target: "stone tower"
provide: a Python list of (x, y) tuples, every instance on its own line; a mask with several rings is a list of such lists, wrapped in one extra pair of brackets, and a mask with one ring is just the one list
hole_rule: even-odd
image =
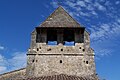
[(31, 34), (31, 44), (27, 54), (27, 62), (26, 75), (29, 77), (33, 77), (47, 76), (64, 74), (69, 75), (83, 76), (87, 76), (96, 74), (94, 58), (94, 52), (92, 48), (90, 46), (90, 42), (89, 33), (84, 29), (86, 28), (82, 26), (77, 22), (60, 6), (40, 25), (37, 27), (35, 29)]

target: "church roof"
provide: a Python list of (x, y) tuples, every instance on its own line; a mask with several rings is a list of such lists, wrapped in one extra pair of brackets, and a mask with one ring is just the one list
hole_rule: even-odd
[(25, 80), (98, 80), (98, 77), (97, 79), (94, 75), (92, 76), (84, 77), (74, 76), (76, 75), (72, 75), (68, 76), (70, 75), (60, 74), (60, 75), (46, 76), (39, 77), (29, 78)]
[(40, 23), (39, 27), (80, 27), (81, 25), (68, 14), (63, 8), (64, 7), (59, 6), (46, 20), (41, 24)]

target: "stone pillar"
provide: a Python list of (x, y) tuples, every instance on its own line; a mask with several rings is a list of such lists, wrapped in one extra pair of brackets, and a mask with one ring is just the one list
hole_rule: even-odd
[(36, 39), (37, 33), (35, 29), (31, 34), (31, 44), (30, 48), (34, 49), (35, 47), (36, 49)]
[(40, 43), (47, 43), (47, 30), (45, 28), (44, 30), (40, 30)]
[(75, 43), (80, 43), (80, 30), (75, 30)]
[(57, 30), (57, 41), (58, 45), (63, 44), (63, 30)]
[(84, 31), (84, 46), (87, 52), (89, 52), (90, 48), (90, 42), (89, 33), (86, 31)]

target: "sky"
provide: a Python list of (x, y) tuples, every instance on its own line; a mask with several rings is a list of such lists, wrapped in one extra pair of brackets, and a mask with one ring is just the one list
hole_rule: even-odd
[(76, 20), (82, 25), (83, 25), (90, 34), (91, 42), (91, 46), (95, 51), (95, 57), (96, 69), (97, 73), (101, 79), (112, 80), (120, 80), (120, 51), (119, 53), (120, 47), (120, 0), (0, 0), (0, 74), (14, 70), (22, 68), (26, 66), (26, 56), (27, 50), (30, 46), (30, 35), (31, 33), (34, 29), (36, 27), (40, 24), (58, 7), (57, 2), (58, 1), (61, 6), (63, 6), (66, 11)]

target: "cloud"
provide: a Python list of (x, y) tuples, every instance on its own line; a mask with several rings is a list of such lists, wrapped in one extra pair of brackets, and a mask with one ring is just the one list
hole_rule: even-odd
[(96, 50), (95, 53), (96, 57), (94, 58), (97, 60), (101, 60), (101, 58), (107, 56), (105, 57), (111, 56), (113, 51), (110, 49), (99, 49), (101, 50)]
[[(103, 5), (102, 4), (104, 3), (101, 3), (96, 0), (93, 2), (93, 0), (87, 0), (79, 1), (81, 0), (73, 1), (75, 2), (68, 0), (70, 1), (66, 1), (65, 4), (70, 7), (74, 9), (75, 11), (76, 9), (76, 13), (81, 12), (86, 13), (84, 12), (82, 11), (86, 11), (87, 14), (88, 13), (90, 15), (96, 15), (97, 14), (96, 9), (100, 11), (106, 11), (106, 7)], [(83, 14), (80, 16), (85, 16)], [(79, 9), (78, 10), (78, 8), (79, 8)]]
[(93, 38), (93, 40), (98, 38), (98, 39), (103, 37), (107, 34), (110, 29), (110, 26), (107, 24), (103, 24), (98, 27), (94, 26), (91, 26), (93, 27), (89, 30), (91, 30), (91, 35), (90, 36), (92, 40)]
[(7, 70), (7, 68), (3, 66), (0, 66), (0, 72), (3, 72)]
[(5, 66), (7, 63), (5, 57), (0, 54), (0, 66)]
[(52, 2), (52, 4), (54, 8), (58, 7), (57, 2)]
[(90, 36), (93, 41), (96, 41), (103, 40), (109, 37), (110, 39), (111, 37), (111, 35), (116, 34), (118, 34), (120, 31), (120, 24), (116, 23), (118, 22), (115, 22), (106, 24), (101, 24), (97, 27), (98, 26), (92, 26), (92, 28), (89, 28), (91, 32), (91, 35)]
[[(70, 13), (75, 18), (81, 23), (88, 26), (85, 26), (90, 33), (90, 36), (92, 44), (93, 45), (97, 44), (96, 47), (100, 47), (98, 46), (99, 42), (103, 42), (103, 41), (105, 42), (107, 40), (111, 40), (111, 44), (112, 43), (112, 39), (116, 36), (120, 34), (120, 15), (117, 13), (120, 13), (118, 9), (111, 1), (101, 0), (81, 0), (83, 1), (77, 0), (76, 1), (74, 0), (73, 1), (69, 0), (69, 1), (67, 0), (65, 7)], [(99, 52), (99, 54), (97, 53), (98, 55), (103, 56), (108, 55), (112, 52), (111, 49), (104, 48), (104, 46), (100, 46), (102, 47), (101, 49), (96, 51), (97, 52)], [(119, 4), (119, 1), (116, 1), (116, 4)], [(67, 7), (69, 8), (66, 8)], [(72, 9), (69, 9), (70, 8)]]
[(84, 0), (85, 2), (90, 3), (93, 1), (91, 0)]
[(80, 5), (82, 7), (86, 7), (86, 5), (84, 1), (77, 1), (77, 4), (75, 5)]
[(18, 69), (24, 67), (26, 67), (26, 60), (27, 62), (26, 57), (26, 52), (16, 52), (12, 55), (14, 56), (10, 59), (8, 59), (8, 62), (12, 64), (8, 64), (10, 65), (11, 68), (12, 66), (11, 70)]
[(94, 5), (98, 10), (102, 11), (106, 11), (106, 8), (104, 6), (97, 2), (96, 1)]
[(97, 50), (96, 55), (101, 56), (107, 56), (111, 55), (111, 53), (112, 51), (108, 49), (103, 49), (98, 51)]
[(0, 54), (0, 74), (5, 73), (3, 72), (7, 72), (18, 69), (25, 67), (26, 67), (26, 60), (27, 62), (26, 57), (26, 52), (17, 52), (13, 53), (12, 57), (8, 59), (4, 57), (4, 56)]
[(84, 16), (90, 17), (89, 16), (91, 15), (89, 13), (79, 12), (79, 15)]
[(0, 62), (4, 60), (2, 55), (0, 55)]
[(65, 4), (73, 8), (75, 8), (76, 4), (70, 1), (66, 1)]
[[(63, 4), (62, 2), (63, 7), (70, 13), (71, 17), (72, 16), (78, 21), (82, 24), (84, 24), (86, 28), (90, 33), (90, 36), (92, 45), (97, 45), (94, 47), (98, 47), (100, 41), (101, 43), (106, 41), (108, 40), (112, 42), (110, 43), (114, 42), (111, 40), (116, 36), (120, 35), (120, 15), (117, 13), (120, 13), (120, 11), (116, 5), (120, 4), (120, 1), (118, 0), (117, 1), (113, 3), (112, 1), (102, 0), (65, 0)], [(101, 53), (97, 55), (103, 56), (107, 55), (112, 52), (111, 49), (107, 48), (104, 48), (104, 46), (101, 46), (101, 49), (96, 51), (96, 52), (100, 52)]]
[(57, 0), (52, 0), (51, 5), (55, 8), (59, 7), (58, 6), (58, 4)]
[(96, 15), (98, 14), (94, 11), (90, 12), (94, 15)]
[(93, 5), (91, 5), (89, 4), (86, 8), (87, 10), (91, 11), (95, 10), (94, 9)]
[(4, 50), (5, 48), (4, 47), (0, 45), (0, 50)]
[[(89, 27), (86, 26), (87, 28), (91, 33), (91, 39), (95, 41), (100, 40), (107, 39), (105, 38), (110, 37), (111, 34), (117, 34), (115, 33), (119, 32), (120, 26), (119, 28), (120, 24), (120, 21), (118, 16), (116, 15), (119, 15), (117, 11), (115, 6), (114, 5), (111, 1), (101, 0), (81, 0), (83, 1), (77, 0), (65, 0), (63, 4), (64, 6), (71, 15), (79, 21), (83, 22), (85, 22), (81, 24), (85, 24), (91, 26)], [(120, 1), (117, 1), (114, 3), (119, 4), (120, 2)], [(116, 19), (117, 16), (117, 20)]]
[(120, 23), (120, 19), (117, 19), (117, 22)]
[(116, 1), (115, 3), (116, 5), (120, 4), (120, 1)]
[(4, 65), (6, 65), (6, 61), (4, 57), (0, 54), (0, 73), (2, 73), (6, 71), (7, 69), (8, 68)]

